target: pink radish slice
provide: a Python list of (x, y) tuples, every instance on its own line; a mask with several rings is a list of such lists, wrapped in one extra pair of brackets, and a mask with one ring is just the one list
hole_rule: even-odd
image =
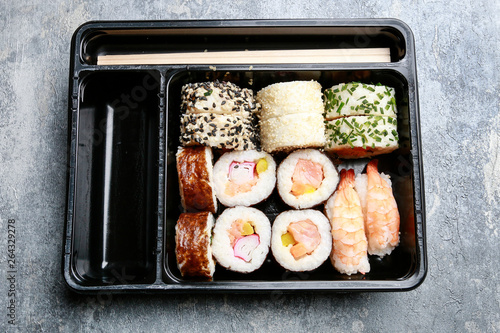
[(257, 247), (260, 243), (260, 239), (257, 234), (253, 234), (248, 236), (243, 237), (237, 240), (234, 246), (234, 256), (240, 258), (246, 262), (250, 262), (253, 252)]
[(234, 161), (230, 164), (229, 171), (229, 180), (237, 184), (242, 184), (246, 183), (250, 181), (255, 177), (255, 173), (256, 163), (254, 162), (240, 162)]

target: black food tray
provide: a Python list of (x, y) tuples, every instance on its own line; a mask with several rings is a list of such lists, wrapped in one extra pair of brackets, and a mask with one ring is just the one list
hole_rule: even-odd
[[(400, 21), (392, 19), (351, 19), (347, 20), (259, 20), (189, 21), (89, 22), (77, 29), (72, 40), (69, 93), (69, 165), (67, 207), (63, 268), (65, 280), (71, 289), (80, 292), (168, 292), (219, 291), (226, 292), (411, 290), (424, 280), (427, 269), (425, 238), (424, 195), (414, 40), (410, 29)], [(371, 271), (365, 275), (340, 275), (328, 260), (315, 271), (300, 273), (289, 272), (279, 266), (270, 252), (261, 269), (249, 274), (234, 273), (217, 266), (213, 281), (205, 282), (183, 279), (177, 269), (175, 257), (175, 223), (181, 212), (175, 157), (179, 141), (179, 111), (181, 86), (187, 83), (217, 79), (230, 81), (257, 91), (271, 83), (295, 80), (318, 80), (325, 89), (340, 82), (359, 81), (366, 83), (380, 83), (396, 88), (400, 148), (391, 154), (379, 156), (379, 169), (391, 175), (394, 190), (401, 216), (401, 243), (391, 255), (383, 258), (370, 257)], [(391, 49), (391, 62), (377, 63), (288, 64), (177, 65), (97, 65), (98, 55), (133, 53), (180, 52), (341, 48), (362, 48), (385, 47)], [(269, 199), (257, 206), (273, 220), (280, 211), (289, 209), (274, 192)], [(345, 166), (359, 168), (367, 160), (345, 162)]]

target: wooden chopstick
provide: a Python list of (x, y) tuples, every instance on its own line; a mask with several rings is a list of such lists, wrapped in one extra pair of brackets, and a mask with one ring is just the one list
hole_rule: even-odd
[(203, 52), (173, 53), (139, 54), (99, 55), (97, 61), (97, 65), (145, 65), (208, 64), (212, 65), (219, 64), (278, 64), (311, 63), (350, 63), (373, 62), (391, 62), (389, 48), (357, 48), (353, 49), (319, 49), (297, 50), (276, 50), (254, 51), (225, 51)]

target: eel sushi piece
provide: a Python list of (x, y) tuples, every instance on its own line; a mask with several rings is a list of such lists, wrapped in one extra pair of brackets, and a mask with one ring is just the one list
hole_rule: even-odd
[(177, 168), (182, 208), (187, 212), (209, 211), (216, 214), (217, 208), (217, 201), (213, 185), (213, 155), (210, 147), (200, 147), (179, 147), (176, 156)]
[(211, 243), (212, 231), (214, 224), (214, 218), (211, 212), (200, 212), (198, 213), (182, 213), (179, 218), (175, 227), (176, 233), (175, 239), (176, 243), (175, 253), (176, 253), (177, 264), (182, 276), (188, 278), (196, 278), (204, 280), (211, 280), (215, 270), (215, 262), (212, 254)]

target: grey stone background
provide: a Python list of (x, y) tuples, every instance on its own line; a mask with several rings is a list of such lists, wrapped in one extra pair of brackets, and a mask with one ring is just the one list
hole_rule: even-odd
[[(303, 331), (367, 332), (376, 331), (399, 332), (500, 332), (499, 242), (500, 194), (499, 34), (500, 2), (484, 0), (468, 1), (351, 1), (347, 2), (282, 0), (251, 1), (233, 0), (207, 1), (201, 0), (97, 1), (0, 1), (0, 309), (0, 331), (36, 332), (203, 332), (256, 331), (288, 332)], [(402, 293), (368, 293), (329, 295), (290, 295), (271, 300), (269, 296), (197, 295), (115, 296), (107, 298), (74, 295), (66, 289), (61, 273), (62, 246), (65, 202), (67, 98), (70, 40), (74, 29), (88, 20), (148, 19), (311, 18), (343, 18), (347, 17), (392, 17), (404, 20), (414, 31), (417, 53), (427, 217), (428, 275), (423, 284), (414, 291)], [(18, 269), (17, 282), (18, 301), (16, 326), (7, 323), (7, 219), (16, 219)]]

